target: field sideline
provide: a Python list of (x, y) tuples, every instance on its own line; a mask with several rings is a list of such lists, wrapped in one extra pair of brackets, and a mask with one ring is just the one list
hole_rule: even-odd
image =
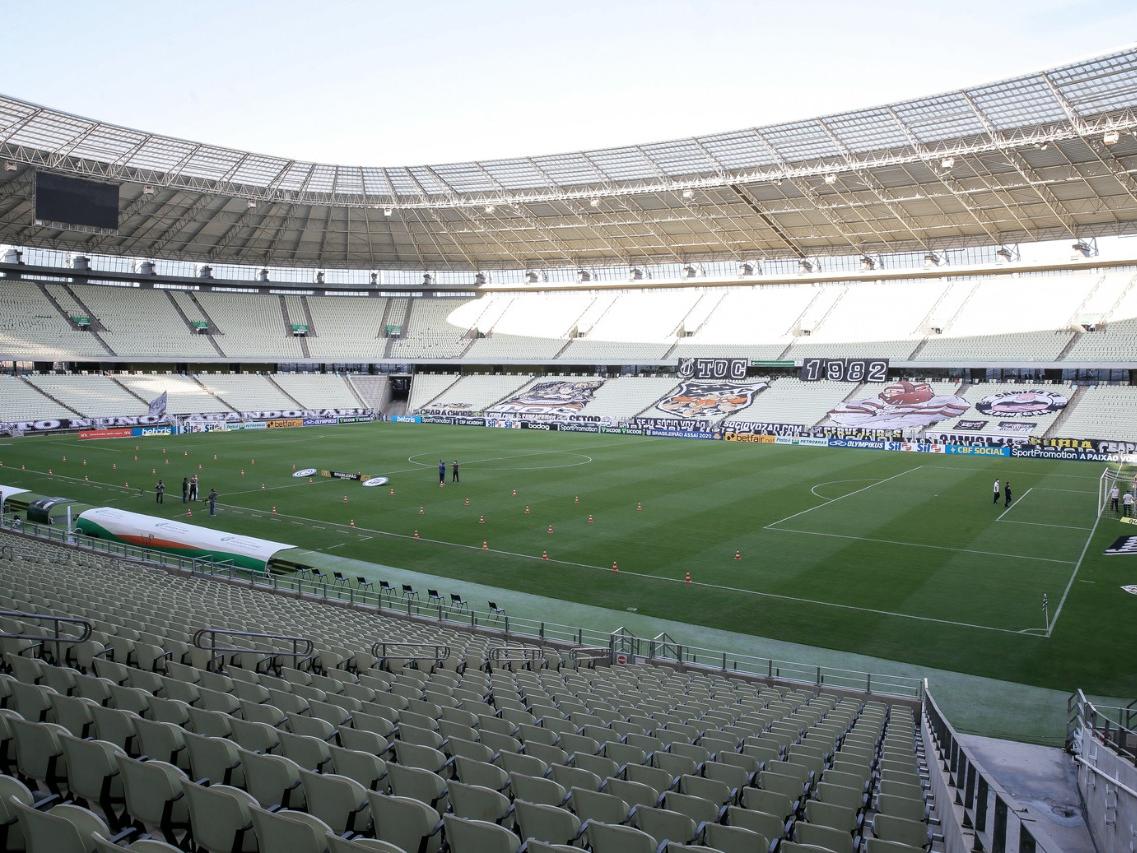
[[(400, 424), (365, 424), (274, 432), (217, 433), (169, 438), (80, 441), (73, 436), (0, 441), (1, 483), (162, 516), (186, 516), (179, 492), (182, 476), (198, 472), (204, 496), (212, 486), (220, 493), (220, 514), (211, 520), (202, 504), (193, 506), (193, 522), (419, 572), (456, 578), (594, 605), (1040, 686), (1118, 696), (1137, 695), (1137, 668), (1125, 652), (1137, 640), (1136, 599), (1119, 588), (1135, 579), (1137, 560), (1102, 555), (1111, 540), (1133, 529), (1096, 514), (1098, 465), (1025, 459), (969, 458), (632, 437)], [(389, 475), (396, 494), (346, 481), (293, 479), (294, 465)], [(991, 481), (1011, 479), (1017, 500), (1010, 508), (992, 504)], [(437, 461), (461, 461), (462, 483), (438, 488)], [(156, 507), (152, 489), (159, 475), (167, 484), (166, 504)], [(1051, 628), (1044, 626), (1042, 594), (1049, 596)]]

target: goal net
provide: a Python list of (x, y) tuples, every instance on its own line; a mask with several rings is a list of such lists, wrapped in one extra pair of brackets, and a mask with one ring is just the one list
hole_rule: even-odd
[(1123, 509), (1123, 500), (1126, 493), (1131, 491), (1137, 494), (1137, 464), (1135, 459), (1129, 458), (1126, 462), (1106, 469), (1099, 479), (1098, 508), (1099, 515), (1111, 510), (1111, 503), (1115, 488), (1117, 491), (1119, 510)]

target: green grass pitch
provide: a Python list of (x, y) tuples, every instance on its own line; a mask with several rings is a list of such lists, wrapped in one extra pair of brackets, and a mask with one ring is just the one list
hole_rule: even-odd
[[(73, 437), (11, 439), (0, 445), (0, 483), (158, 515), (185, 517), (179, 489), (183, 475), (200, 473), (203, 496), (213, 486), (220, 492), (220, 514), (210, 519), (202, 503), (193, 508), (192, 521), (372, 562), (653, 616), (1042, 686), (1120, 696), (1137, 694), (1137, 669), (1130, 652), (1137, 640), (1137, 599), (1119, 588), (1137, 580), (1137, 558), (1102, 555), (1114, 537), (1137, 530), (1096, 512), (1100, 465), (1022, 459), (982, 458), (401, 424), (364, 425), (82, 442)], [(295, 465), (389, 475), (394, 491), (316, 477), (313, 483), (291, 477)], [(462, 483), (438, 488), (438, 458), (461, 461)], [(994, 478), (1012, 481), (1017, 499), (1009, 510), (991, 500)], [(164, 506), (156, 506), (152, 489), (159, 475), (169, 488)], [(1051, 631), (1045, 629), (1042, 594), (1049, 595)]]

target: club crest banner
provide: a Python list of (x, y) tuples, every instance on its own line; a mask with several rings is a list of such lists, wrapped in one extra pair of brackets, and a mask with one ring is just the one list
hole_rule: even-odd
[(539, 382), (520, 392), (505, 401), (494, 406), (487, 414), (502, 415), (542, 415), (569, 416), (579, 413), (592, 399), (605, 380), (571, 381), (570, 380)]
[(983, 415), (998, 417), (1035, 417), (1060, 411), (1066, 407), (1069, 401), (1065, 394), (1041, 389), (1002, 392), (985, 396), (975, 403), (975, 409)]
[(714, 422), (749, 407), (759, 393), (769, 386), (765, 381), (752, 382), (687, 380), (682, 382), (666, 396), (662, 398), (645, 414), (649, 416)]

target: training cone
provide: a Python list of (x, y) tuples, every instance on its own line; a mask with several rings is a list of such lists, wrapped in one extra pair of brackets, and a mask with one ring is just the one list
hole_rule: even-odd
[(637, 501), (636, 510), (637, 511), (643, 511), (642, 503)]
[(548, 535), (552, 535), (554, 533), (554, 529), (552, 525), (550, 523), (547, 527), (547, 531), (546, 531)]
[(588, 524), (592, 524), (594, 520), (593, 521), (593, 517), (590, 513), (587, 517), (587, 522)]
[(266, 486), (263, 482), (261, 485), (261, 490), (266, 490)]
[(135, 462), (139, 461), (137, 455), (134, 455), (133, 460)]
[(481, 547), (483, 551), (488, 551), (489, 547), (488, 544), (488, 540), (484, 539)]
[(154, 468), (153, 467), (151, 472), (153, 476), (154, 475), (156, 474), (156, 469)]
[(314, 483), (314, 479), (310, 477), (309, 477), (307, 481), (309, 484), (313, 484)]
[(690, 585), (692, 581), (691, 572), (686, 570), (684, 580), (685, 584)]
[(413, 538), (417, 540), (418, 539), (420, 539), (420, 534), (418, 530), (414, 528), (413, 534)]
[(524, 514), (530, 514), (530, 509), (529, 505), (525, 505), (524, 510)]
[(342, 499), (343, 504), (344, 503), (348, 503), (348, 496), (346, 495), (344, 495)]
[(218, 457), (217, 458), (217, 454), (213, 454), (213, 461), (217, 461)]
[(479, 516), (479, 523), (482, 524), (486, 524), (486, 520), (484, 514)]
[(199, 463), (198, 468), (199, 472), (201, 470), (203, 470), (203, 465), (200, 463)]
[(546, 561), (549, 559), (548, 555), (547, 550), (543, 550), (541, 559)]
[(240, 471), (240, 476), (243, 477), (245, 476), (245, 471), (246, 470), (242, 469)]
[(169, 465), (169, 458), (166, 458), (164, 461), (165, 464), (168, 465)]
[(394, 488), (390, 488), (389, 491), (389, 496), (393, 496), (397, 493), (396, 492)]
[(273, 515), (277, 515), (277, 509), (276, 505), (273, 505), (271, 511)]
[(117, 463), (112, 463), (112, 470), (117, 470)]
[[(88, 481), (88, 479), (89, 479), (87, 475), (84, 475), (84, 481)], [(23, 465), (22, 468), (23, 470)]]
[(250, 460), (251, 465), (252, 464), (255, 464), (255, 458), (254, 458)]
[(619, 571), (618, 565), (616, 561), (613, 561), (611, 567), (611, 572), (614, 573), (618, 573)]
[(517, 490), (513, 488), (512, 492), (512, 496), (517, 496), (518, 494)]
[(292, 465), (292, 469), (293, 473), (296, 469), (296, 466), (294, 462)]
[(84, 459), (82, 461), (82, 466), (86, 467), (85, 466), (87, 465), (87, 461), (88, 460)]
[(187, 457), (188, 457), (188, 450), (186, 451), (184, 451), (183, 455)]
[(188, 508), (186, 514), (187, 517), (192, 517), (192, 508)]
[(353, 518), (350, 521), (349, 526), (355, 529), (356, 525), (356, 524)]
[(419, 510), (419, 514), (424, 516), (425, 512), (425, 507), (420, 505)]
[(741, 552), (740, 549), (736, 549), (736, 552), (734, 558), (736, 560), (741, 560), (742, 558)]
[(48, 472), (49, 476), (53, 476), (53, 469), (49, 468)]
[(470, 501), (469, 497), (466, 497), (464, 501), (464, 505), (466, 506), (470, 506)]
[(575, 496), (574, 504), (579, 504), (580, 500), (579, 496)]
[(129, 484), (128, 482), (124, 482), (124, 488), (129, 489)]
[(68, 461), (66, 456), (65, 454), (62, 458), (62, 462), (66, 463)]

